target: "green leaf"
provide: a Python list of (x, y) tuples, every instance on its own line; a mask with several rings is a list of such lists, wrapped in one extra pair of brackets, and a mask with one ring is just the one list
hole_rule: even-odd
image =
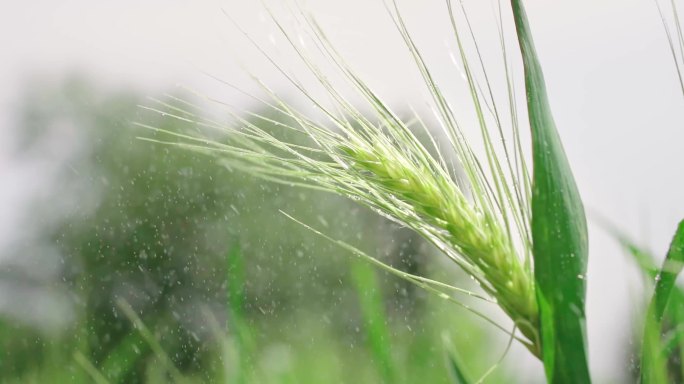
[(542, 356), (548, 381), (554, 383), (590, 383), (586, 349), (585, 308), (586, 285), (585, 280), (588, 252), (587, 228), (583, 205), (553, 120), (546, 92), (544, 77), (537, 57), (522, 0), (511, 0), (524, 67), (529, 119), (532, 132), (533, 168), (532, 213), (532, 229), (536, 292), (540, 313)]
[(387, 323), (380, 286), (377, 281), (376, 273), (373, 266), (362, 260), (354, 260), (352, 263), (352, 276), (359, 300), (362, 314), (365, 326), (366, 335), (376, 364), (385, 383), (396, 383), (396, 373), (392, 356), (392, 350), (390, 340), (390, 334)]
[(666, 360), (662, 353), (663, 349), (660, 336), (663, 320), (668, 302), (674, 290), (676, 279), (684, 266), (684, 220), (680, 223), (662, 267), (656, 278), (656, 283), (653, 296), (646, 314), (642, 351), (641, 371), (642, 383), (648, 384), (664, 383), (668, 382)]

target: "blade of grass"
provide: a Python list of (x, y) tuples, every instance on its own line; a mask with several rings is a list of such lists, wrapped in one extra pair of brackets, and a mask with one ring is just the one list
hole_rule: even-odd
[(147, 327), (128, 302), (123, 299), (117, 299), (116, 303), (123, 313), (128, 318), (162, 364), (167, 373), (170, 375), (174, 382), (179, 383), (185, 382), (185, 378), (175, 365), (152, 332)]
[(245, 383), (247, 379), (247, 373), (251, 364), (253, 348), (252, 338), (249, 327), (246, 323), (244, 313), (244, 298), (245, 272), (244, 261), (239, 243), (235, 242), (227, 254), (227, 304), (228, 318), (227, 328), (234, 333), (235, 345), (237, 351), (239, 363), (237, 370), (232, 376), (233, 380), (230, 381), (238, 384)]
[(641, 371), (642, 383), (649, 384), (664, 383), (668, 382), (666, 362), (661, 353), (662, 349), (660, 338), (663, 319), (668, 302), (675, 287), (675, 280), (684, 267), (684, 220), (679, 225), (660, 271), (656, 277), (656, 284), (653, 296), (646, 314), (642, 352)]
[(121, 383), (125, 381), (126, 376), (135, 366), (141, 356), (143, 356), (149, 347), (137, 332), (131, 332), (110, 352), (107, 355), (105, 359), (99, 366), (103, 375), (114, 383)]
[(671, 294), (668, 306), (666, 310), (667, 321), (671, 324), (674, 329), (672, 330), (670, 335), (668, 335), (672, 342), (678, 348), (668, 347), (666, 343), (663, 348), (668, 359), (673, 358), (673, 354), (677, 353), (676, 359), (679, 361), (679, 377), (684, 377), (684, 348), (684, 329), (681, 328), (684, 326), (684, 293), (681, 288), (677, 287)]
[(649, 319), (653, 318), (650, 308), (648, 309), (642, 337), (641, 360), (640, 372), (642, 384), (667, 384), (669, 381), (668, 377), (667, 360), (666, 356), (662, 353), (665, 347), (661, 342), (660, 329), (661, 324), (656, 321), (650, 321)]
[[(672, 353), (678, 353), (679, 362), (684, 361), (684, 333), (679, 325), (684, 325), (684, 291), (679, 287), (675, 286), (671, 293), (663, 318), (663, 324), (670, 324), (675, 328), (668, 335), (666, 340), (660, 349), (660, 353), (664, 355), (663, 358), (667, 359), (672, 358)], [(659, 269), (656, 267), (655, 258), (652, 253), (634, 242), (629, 236), (619, 230), (613, 225), (600, 217), (599, 221), (604, 228), (613, 236), (634, 260), (644, 275), (648, 282), (656, 282)], [(684, 366), (680, 365), (680, 375), (684, 376)]]
[(585, 279), (588, 250), (586, 219), (582, 203), (552, 116), (541, 66), (536, 53), (526, 13), (521, 0), (511, 0), (518, 38), (523, 60), (529, 119), (532, 132), (533, 166), (532, 225), (533, 247), (537, 299), (540, 311), (542, 354), (547, 377), (550, 383), (591, 383), (586, 350), (585, 305), (586, 286)]
[(219, 343), (220, 350), (219, 357), (222, 369), (222, 378), (224, 383), (232, 383), (236, 382), (236, 372), (239, 372), (240, 356), (237, 349), (237, 343), (234, 339), (234, 337), (229, 337), (223, 324), (222, 325), (208, 306), (203, 306), (202, 309), (203, 315), (206, 320), (213, 337), (215, 341)]
[(74, 359), (77, 363), (79, 365), (86, 371), (93, 381), (94, 383), (99, 384), (109, 384), (109, 382), (95, 366), (79, 351), (76, 351), (74, 355)]
[(365, 326), (365, 331), (376, 365), (379, 370), (384, 383), (397, 383), (397, 376), (394, 361), (392, 355), (392, 350), (389, 331), (382, 296), (375, 269), (369, 264), (359, 259), (352, 261), (351, 269), (355, 290), (356, 290)]
[(673, 330), (668, 333), (664, 335), (662, 343), (662, 352), (666, 357), (673, 353), (674, 350), (678, 347), (680, 347), (678, 339), (684, 334), (684, 323), (679, 323)]
[(446, 334), (443, 337), (444, 348), (445, 352), (447, 367), (449, 372), (449, 376), (453, 384), (469, 384), (472, 382), (469, 378), (459, 357), (454, 346), (451, 342)]

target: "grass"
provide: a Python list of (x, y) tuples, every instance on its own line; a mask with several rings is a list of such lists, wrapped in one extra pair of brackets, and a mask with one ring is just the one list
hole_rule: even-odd
[(675, 280), (684, 267), (684, 220), (679, 226), (665, 259), (662, 267), (655, 277), (655, 285), (653, 297), (647, 311), (645, 323), (642, 353), (642, 381), (646, 383), (657, 383), (667, 381), (667, 376), (660, 373), (666, 372), (664, 362), (658, 363), (661, 359), (659, 355), (662, 347), (658, 348), (665, 310), (675, 287)]
[(648, 287), (653, 288), (653, 294), (649, 304), (644, 312), (643, 327), (639, 335), (641, 339), (640, 364), (638, 373), (641, 377), (641, 382), (648, 383), (666, 383), (681, 380), (684, 376), (684, 367), (681, 363), (684, 359), (682, 355), (684, 351), (684, 334), (681, 329), (684, 322), (684, 290), (674, 283), (682, 268), (682, 255), (684, 243), (684, 220), (679, 225), (661, 268), (657, 267), (654, 255), (635, 243), (626, 235), (610, 224), (604, 226), (631, 256), (643, 274)]
[(390, 332), (387, 323), (388, 319), (385, 312), (383, 298), (380, 285), (377, 280), (376, 271), (371, 265), (358, 259), (352, 266), (352, 274), (354, 286), (358, 296), (365, 327), (368, 343), (372, 352), (381, 376), (384, 383), (397, 383), (398, 381), (392, 350)]

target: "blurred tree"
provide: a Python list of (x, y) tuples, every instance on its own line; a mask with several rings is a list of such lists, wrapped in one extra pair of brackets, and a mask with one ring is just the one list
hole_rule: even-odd
[[(235, 173), (199, 154), (141, 141), (135, 137), (150, 133), (130, 124), (133, 119), (178, 132), (188, 124), (146, 113), (137, 105), (145, 102), (132, 93), (103, 94), (81, 79), (73, 78), (53, 86), (30, 87), (21, 107), (20, 124), (20, 156), (42, 156), (47, 147), (63, 146), (70, 155), (57, 166), (53, 184), (31, 213), (45, 241), (58, 249), (62, 262), (61, 281), (51, 282), (52, 286), (67, 285), (73, 294), (77, 322), (70, 328), (75, 338), (64, 346), (81, 348), (96, 367), (106, 367), (111, 356), (124, 348), (146, 356), (151, 353), (139, 336), (131, 338), (130, 321), (118, 310), (115, 301), (123, 297), (142, 317), (144, 324), (155, 332), (165, 350), (180, 369), (211, 377), (206, 368), (213, 358), (206, 315), (208, 307), (219, 320), (225, 318), (226, 252), (239, 240), (246, 263), (245, 304), (251, 322), (277, 321), (281, 332), (299, 332), (295, 319), (317, 316), (320, 322), (330, 323), (354, 339), (361, 322), (347, 271), (347, 253), (297, 226), (279, 213), (279, 208), (336, 236), (376, 253), (393, 255), (398, 263), (415, 270), (418, 264), (415, 253), (422, 242), (408, 231), (398, 231), (379, 217), (335, 196), (258, 181), (248, 175)], [(0, 363), (2, 374), (8, 377), (28, 369), (14, 345)], [(411, 305), (405, 284), (392, 279), (387, 291), (395, 297), (395, 310), (405, 314)], [(145, 358), (129, 362), (125, 382), (138, 382), (144, 377)], [(37, 346), (30, 346), (25, 352), (35, 355)], [(275, 133), (283, 130), (265, 125)]]

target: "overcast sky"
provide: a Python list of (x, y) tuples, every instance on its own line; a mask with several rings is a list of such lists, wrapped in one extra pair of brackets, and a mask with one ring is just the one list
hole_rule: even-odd
[[(684, 149), (684, 104), (659, 16), (652, 0), (527, 0), (527, 7), (546, 77), (557, 123), (588, 210), (608, 217), (663, 256), (678, 220), (684, 217)], [(22, 203), (40, 184), (29, 166), (12, 161), (7, 154), (12, 132), (11, 103), (28, 77), (55, 76), (69, 72), (85, 73), (110, 88), (133, 86), (150, 93), (180, 83), (219, 97), (233, 95), (215, 81), (203, 75), (204, 71), (246, 86), (238, 61), (287, 94), (285, 83), (246, 42), (220, 10), (224, 9), (261, 44), (272, 44), (271, 50), (285, 66), (297, 66), (296, 61), (280, 49), (281, 41), (258, 1), (123, 0), (115, 1), (71, 0), (26, 0), (0, 3), (0, 133), (0, 179), (3, 185), (0, 194), (0, 229), (9, 237), (13, 223), (22, 215)], [(381, 0), (310, 0), (306, 3), (353, 66), (393, 104), (423, 106), (426, 98), (407, 53), (383, 9)], [(626, 368), (621, 360), (625, 337), (629, 334), (629, 303), (634, 301), (635, 272), (621, 251), (597, 226), (592, 225), (588, 317), (592, 369), (604, 379), (621, 377)], [(401, 0), (401, 7), (422, 48), (434, 62), (434, 70), (446, 79), (452, 78), (455, 88), (462, 85), (457, 69), (447, 57), (454, 50), (443, 0)], [(490, 2), (486, 0), (466, 0), (486, 56), (496, 54)]]

